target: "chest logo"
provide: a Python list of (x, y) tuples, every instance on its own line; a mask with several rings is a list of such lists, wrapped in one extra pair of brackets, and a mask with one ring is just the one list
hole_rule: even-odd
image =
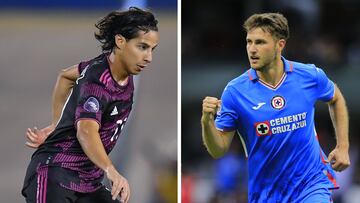
[(261, 122), (255, 123), (255, 127), (257, 136), (262, 136), (269, 135), (271, 134), (270, 127), (270, 123), (267, 121), (263, 121), (265, 122)]
[(282, 96), (278, 95), (277, 95), (273, 97), (271, 101), (271, 106), (275, 109), (279, 110), (283, 108), (285, 105), (285, 100)]
[(110, 115), (111, 116), (117, 115), (118, 113), (117, 107), (115, 106)]
[(263, 102), (260, 102), (262, 103), (258, 103), (257, 106), (253, 106), (252, 109), (257, 110), (261, 107), (267, 103)]

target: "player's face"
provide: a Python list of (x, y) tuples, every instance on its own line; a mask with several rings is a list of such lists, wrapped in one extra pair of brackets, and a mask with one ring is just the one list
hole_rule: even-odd
[(149, 65), (152, 61), (152, 57), (153, 51), (157, 45), (159, 40), (158, 32), (154, 31), (150, 31), (146, 33), (142, 31), (139, 31), (138, 37), (125, 41), (121, 48), (121, 54), (120, 59), (123, 65), (128, 74), (137, 75)]
[(255, 28), (249, 31), (248, 31), (246, 39), (247, 43), (247, 51), (248, 57), (251, 67), (255, 69), (256, 70), (260, 70), (267, 67), (271, 67), (272, 64), (274, 64), (277, 57), (281, 52), (277, 44), (279, 40), (275, 40), (269, 32), (267, 32), (260, 28)]

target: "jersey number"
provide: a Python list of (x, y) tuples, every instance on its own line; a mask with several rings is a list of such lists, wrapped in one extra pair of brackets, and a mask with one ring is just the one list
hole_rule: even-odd
[(116, 122), (118, 125), (118, 126), (115, 131), (110, 140), (112, 142), (115, 140), (117, 140), (119, 135), (120, 135), (120, 133), (124, 126), (127, 119), (127, 117), (123, 120), (121, 120), (121, 119)]

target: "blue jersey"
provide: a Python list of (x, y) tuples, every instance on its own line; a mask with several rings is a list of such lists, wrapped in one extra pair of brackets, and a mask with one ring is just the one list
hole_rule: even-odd
[(270, 85), (259, 79), (254, 69), (250, 69), (240, 76), (229, 82), (225, 89), (221, 98), (222, 105), (215, 122), (216, 128), (222, 131), (238, 131), (249, 162), (249, 202), (301, 202), (310, 192), (324, 188), (329, 189), (338, 188), (334, 173), (329, 164), (326, 164), (326, 158), (319, 144), (314, 123), (314, 106), (317, 100), (328, 101), (334, 97), (334, 83), (328, 79), (323, 70), (315, 66), (289, 61), (282, 57), (282, 61), (284, 65), (284, 73), (279, 83), (275, 86)]

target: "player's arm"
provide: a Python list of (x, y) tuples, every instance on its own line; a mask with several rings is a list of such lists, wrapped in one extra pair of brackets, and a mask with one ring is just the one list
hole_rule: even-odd
[(202, 116), (201, 120), (202, 130), (202, 138), (205, 145), (210, 155), (215, 158), (219, 158), (223, 156), (228, 150), (235, 133), (235, 131), (225, 132), (220, 131), (216, 129), (214, 122), (214, 116), (219, 106), (221, 101), (214, 97), (207, 97), (203, 100), (202, 111)]
[(75, 66), (72, 66), (62, 70), (59, 74), (57, 78), (57, 81), (54, 88), (52, 98), (52, 124), (54, 128), (60, 118), (62, 110), (67, 99), (74, 85), (76, 80), (79, 76), (78, 65), (73, 65)]
[(85, 153), (94, 164), (100, 168), (105, 171), (107, 178), (111, 181), (112, 185), (112, 189), (111, 193), (114, 201), (118, 195), (120, 195), (122, 202), (128, 202), (130, 195), (130, 190), (129, 185), (126, 179), (118, 173), (107, 154), (100, 138), (99, 129), (99, 124), (94, 120), (86, 119), (77, 121), (77, 138), (82, 148)]
[(345, 169), (350, 165), (349, 150), (349, 140), (348, 136), (349, 130), (349, 122), (348, 113), (345, 100), (339, 88), (335, 84), (335, 91), (333, 99), (329, 102), (328, 102), (330, 114), (333, 125), (335, 129), (336, 138), (337, 142), (336, 148), (330, 153), (328, 158), (331, 163), (333, 169), (337, 171), (341, 171)]
[(32, 148), (36, 148), (43, 143), (50, 133), (54, 130), (57, 123), (60, 118), (61, 114), (63, 108), (67, 98), (69, 95), (71, 90), (74, 85), (76, 80), (79, 76), (78, 65), (75, 65), (62, 70), (59, 74), (53, 91), (52, 98), (52, 120), (50, 125), (44, 128), (39, 130), (35, 127), (32, 129), (28, 128), (26, 132), (26, 136), (30, 140), (26, 142), (26, 145)]

